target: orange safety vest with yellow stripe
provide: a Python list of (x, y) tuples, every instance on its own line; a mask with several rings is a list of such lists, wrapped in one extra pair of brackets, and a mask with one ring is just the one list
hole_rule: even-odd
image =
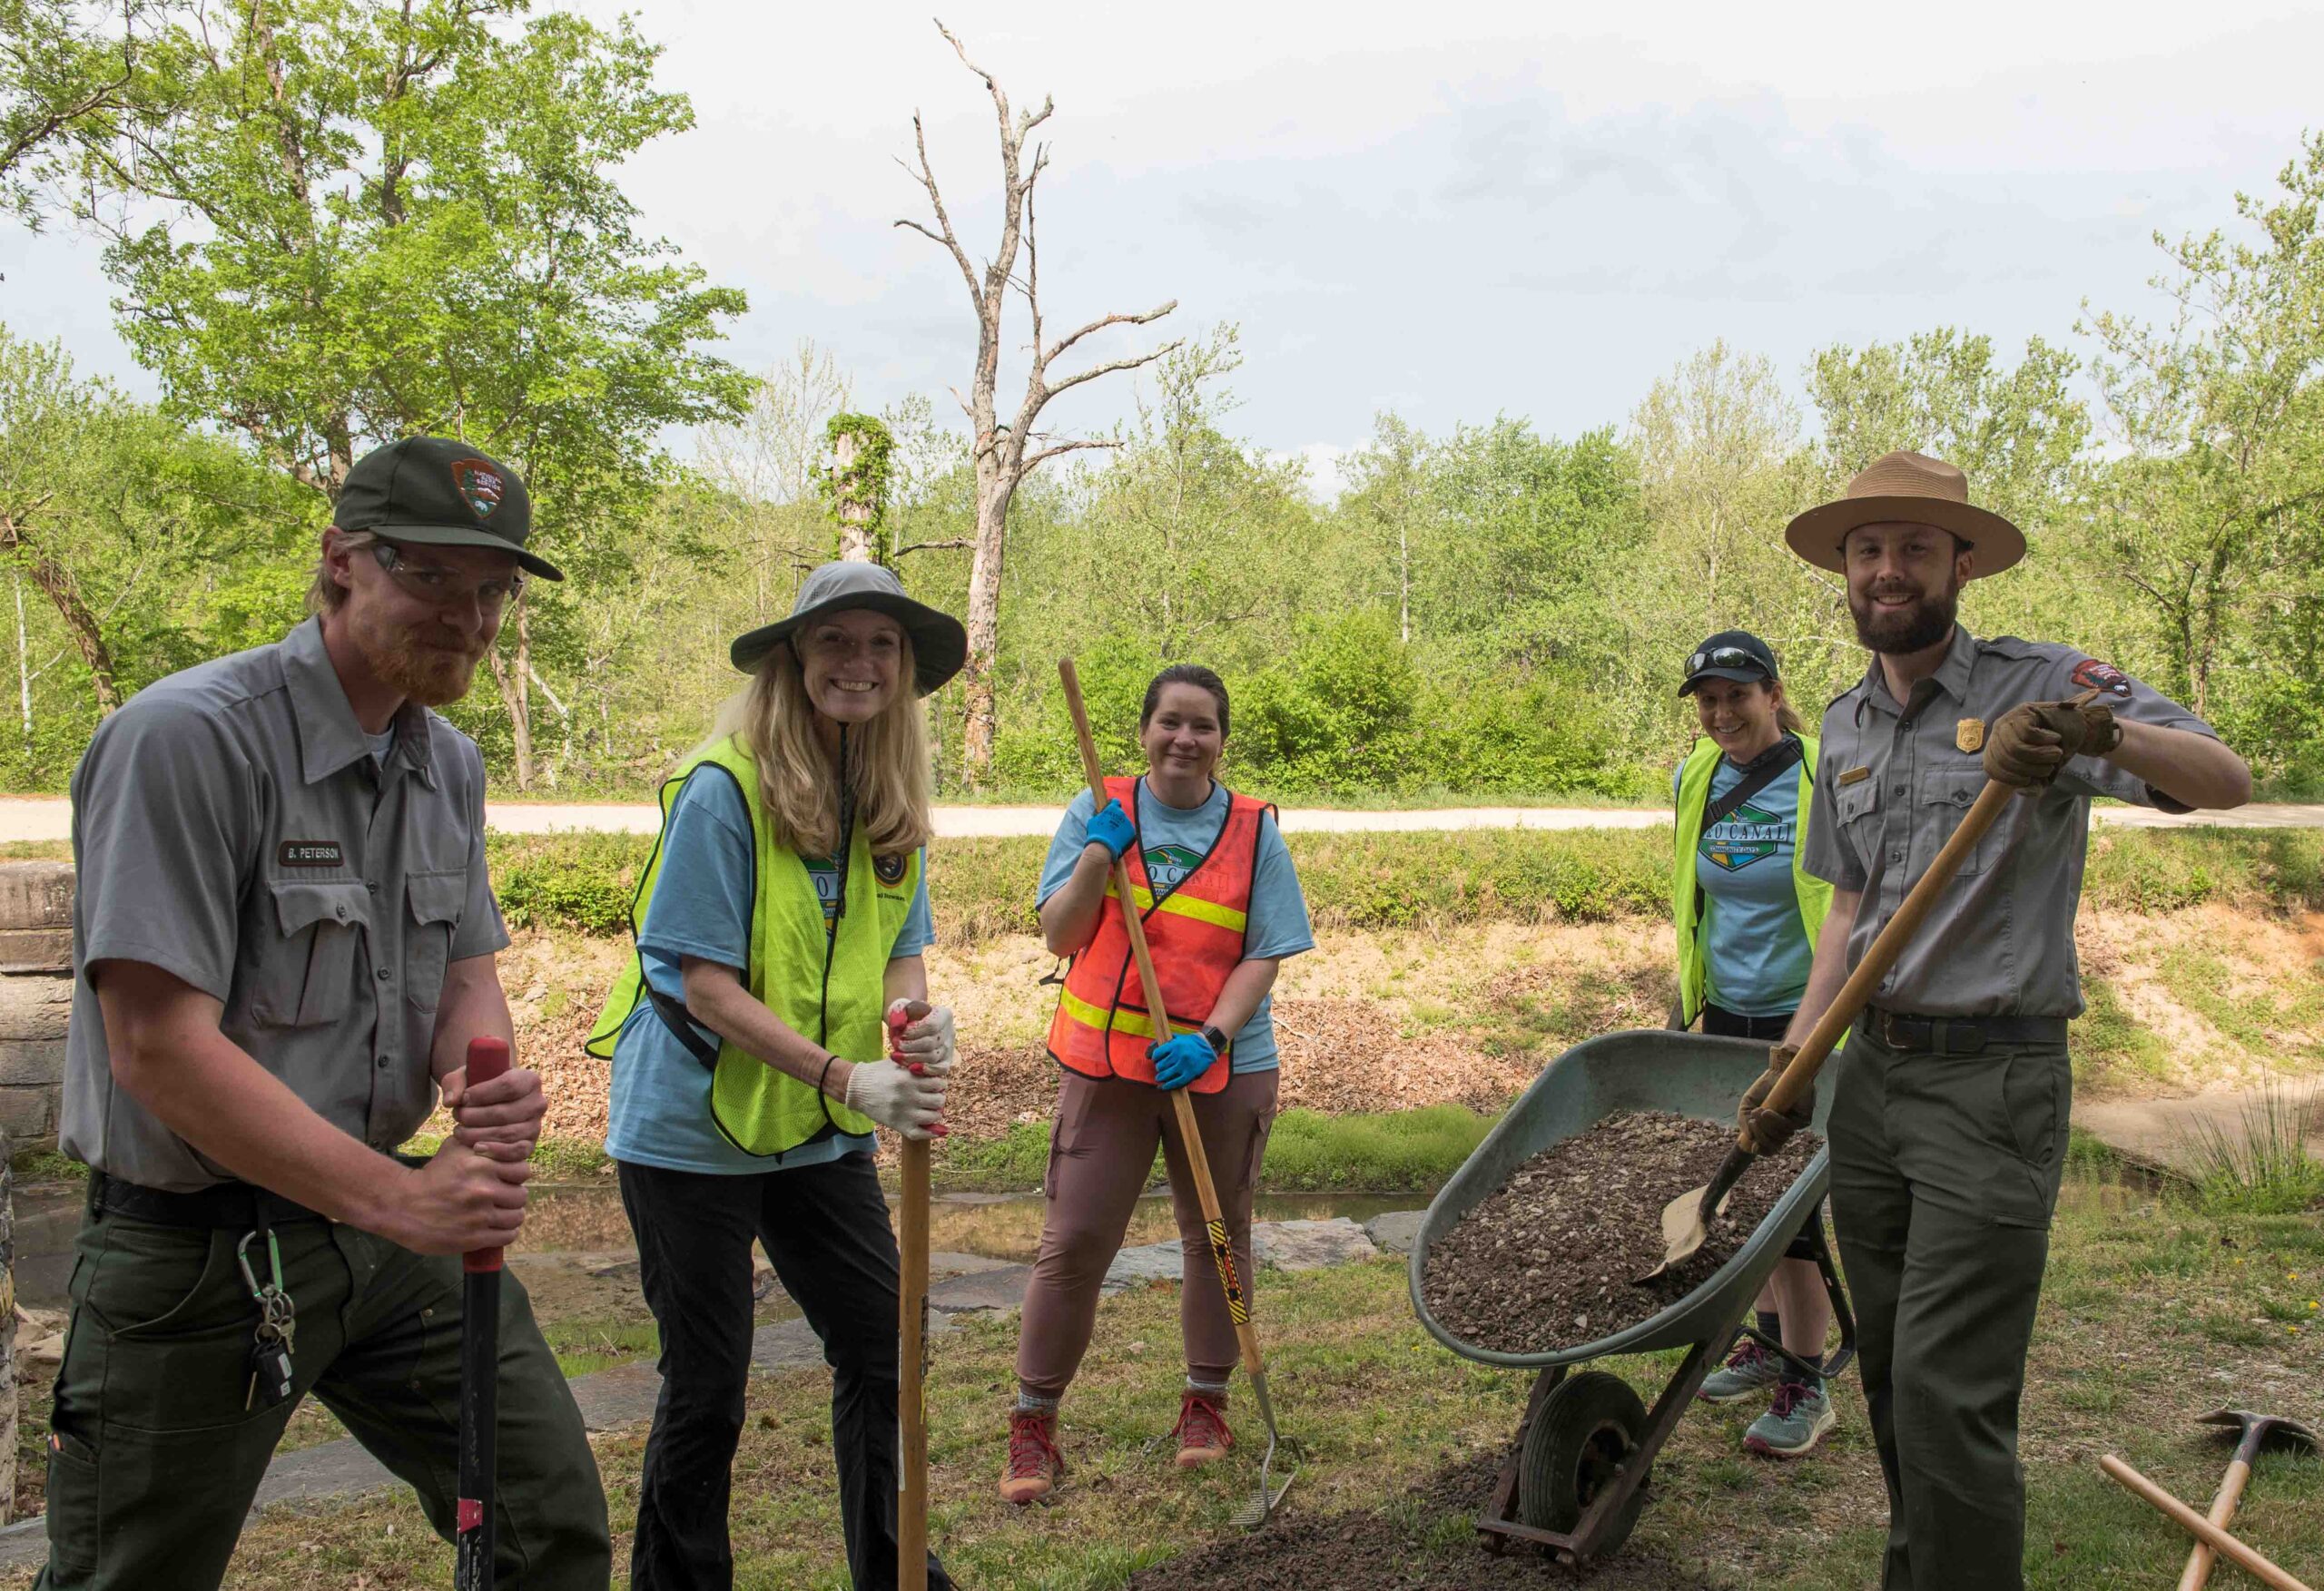
[[(1146, 869), (1143, 846), (1135, 835), (1123, 858), (1174, 1033), (1194, 1033), (1207, 1021), (1229, 974), (1243, 960), (1262, 817), (1273, 808), (1231, 791), (1227, 815), (1217, 839), (1193, 869), (1157, 901)], [(1151, 1085), (1156, 1074), (1147, 1048), (1157, 1041), (1118, 906), (1103, 906), (1091, 942), (1072, 958), (1048, 1039), (1050, 1056), (1063, 1066), (1093, 1077), (1118, 1076)], [(1199, 1094), (1217, 1093), (1229, 1080), (1230, 1053), (1224, 1053), (1189, 1086)], [(1107, 795), (1120, 802), (1137, 830), (1137, 779), (1107, 779)], [(1109, 870), (1107, 896), (1118, 900), (1117, 883)]]

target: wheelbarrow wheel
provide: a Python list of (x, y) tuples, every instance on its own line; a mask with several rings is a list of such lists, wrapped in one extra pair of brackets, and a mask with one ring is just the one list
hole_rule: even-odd
[[(1618, 1478), (1624, 1465), (1632, 1459), (1648, 1422), (1648, 1411), (1639, 1396), (1619, 1376), (1591, 1370), (1568, 1379), (1550, 1395), (1526, 1430), (1520, 1459), (1518, 1502), (1520, 1520), (1528, 1527), (1570, 1533), (1593, 1501)], [(1645, 1503), (1645, 1474), (1607, 1522), (1603, 1537), (1590, 1547), (1593, 1553), (1611, 1552), (1628, 1538)]]

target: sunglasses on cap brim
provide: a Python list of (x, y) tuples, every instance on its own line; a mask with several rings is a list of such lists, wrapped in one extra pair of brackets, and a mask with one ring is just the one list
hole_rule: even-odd
[(1764, 659), (1740, 647), (1726, 646), (1696, 652), (1688, 661), (1688, 673), (1691, 676), (1708, 668), (1747, 668), (1768, 679), (1775, 677)]

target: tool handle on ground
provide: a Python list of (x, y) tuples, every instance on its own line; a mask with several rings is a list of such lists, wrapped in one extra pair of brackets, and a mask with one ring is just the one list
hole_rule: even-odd
[(1763, 1105), (1781, 1115), (1809, 1091), (1822, 1063), (1856, 1019), (1965, 860), (2015, 793), (2015, 788), (1989, 779), (1975, 800), (1810, 1031)]
[[(1236, 1273), (1223, 1213), (1187, 1090), (1171, 1091), (1175, 1113), (1214, 1258), (1247, 1371), (1256, 1380), (1264, 1374), (1264, 1362), (1249, 1317), (1247, 1301)], [(1126, 859), (1115, 859), (1113, 875), (1128, 938), (1137, 967), (1154, 1034), (1167, 1035), (1170, 1026), (1162, 988), (1144, 935)], [(1095, 809), (1101, 809), (1109, 798), (1072, 660), (1060, 659), (1059, 670)]]
[[(465, 1065), (465, 1086), (471, 1087), (504, 1075), (510, 1066), (511, 1056), (509, 1041), (495, 1036), (478, 1036), (469, 1040)], [(503, 1267), (504, 1250), (498, 1247), (468, 1251), (463, 1257), (463, 1271), (471, 1274), (496, 1272)]]
[(2201, 1515), (2112, 1453), (2101, 1458), (2099, 1466), (2109, 1477), (2158, 1509), (2183, 1529), (2276, 1591), (2312, 1591), (2307, 1586)]
[[(901, 1591), (925, 1591), (927, 1581), (927, 1492), (924, 1361), (930, 1239), (930, 1145), (928, 1140), (905, 1138), (901, 1142), (899, 1233), (900, 1365), (898, 1486), (898, 1585)], [(888, 1017), (891, 1055), (910, 1018), (898, 1009)]]
[[(2250, 1463), (2239, 1456), (2230, 1463), (2207, 1517), (2211, 1523), (2225, 1530), (2234, 1515), (2252, 1469)], [(2179, 1584), (2179, 1591), (2203, 1591), (2215, 1563), (2216, 1554), (2209, 1545), (2200, 1540), (2193, 1547)]]

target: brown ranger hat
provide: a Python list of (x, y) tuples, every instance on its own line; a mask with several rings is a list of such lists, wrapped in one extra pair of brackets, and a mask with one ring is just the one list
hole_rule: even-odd
[(1846, 574), (1842, 545), (1848, 532), (1866, 525), (1895, 522), (1929, 525), (1951, 533), (1975, 551), (1972, 579), (1997, 574), (2022, 560), (2027, 547), (2022, 532), (2006, 518), (1969, 503), (1965, 474), (1948, 463), (1915, 452), (1898, 449), (1879, 457), (1853, 477), (1840, 498), (1799, 514), (1786, 528), (1786, 541), (1796, 554), (1817, 567)]

